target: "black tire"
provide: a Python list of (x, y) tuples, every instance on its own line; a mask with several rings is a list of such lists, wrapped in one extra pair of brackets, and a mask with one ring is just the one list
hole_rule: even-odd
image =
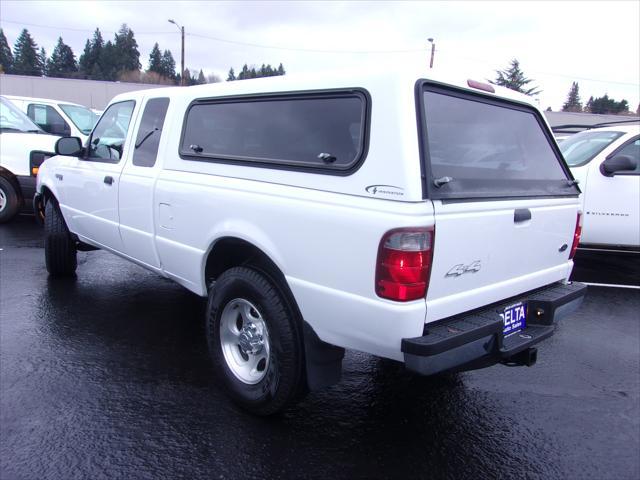
[(77, 266), (77, 253), (76, 244), (69, 231), (57, 204), (52, 200), (47, 202), (45, 209), (45, 253), (46, 267), (50, 275), (55, 276), (74, 276)]
[(4, 177), (0, 176), (0, 223), (5, 223), (11, 220), (18, 212), (20, 206), (21, 200), (16, 189), (10, 180)]
[[(304, 375), (304, 354), (301, 328), (295, 312), (284, 294), (268, 276), (259, 271), (245, 267), (236, 267), (228, 270), (221, 275), (210, 292), (207, 307), (206, 332), (209, 350), (216, 374), (229, 396), (244, 409), (254, 414), (263, 416), (275, 414), (301, 399), (306, 392), (306, 381)], [(247, 301), (256, 308), (267, 328), (269, 348), (268, 361), (262, 379), (253, 385), (243, 381), (233, 373), (223, 351), (220, 329), (222, 315), (228, 305), (238, 301)]]

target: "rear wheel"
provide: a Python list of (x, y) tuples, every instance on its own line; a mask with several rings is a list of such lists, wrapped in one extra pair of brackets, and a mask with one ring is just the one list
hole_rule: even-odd
[(222, 384), (231, 398), (247, 410), (255, 414), (266, 415), (277, 413), (301, 398), (304, 392), (303, 349), (299, 325), (290, 304), (275, 283), (261, 272), (245, 267), (236, 267), (225, 272), (220, 276), (210, 294), (207, 309), (207, 338), (211, 357)]
[(18, 212), (20, 204), (20, 198), (14, 186), (11, 181), (4, 177), (0, 176), (0, 223), (5, 223), (11, 220)]
[(49, 273), (53, 276), (70, 276), (74, 275), (77, 265), (77, 255), (76, 244), (69, 231), (59, 208), (52, 199), (47, 202), (45, 209), (45, 253), (46, 267)]

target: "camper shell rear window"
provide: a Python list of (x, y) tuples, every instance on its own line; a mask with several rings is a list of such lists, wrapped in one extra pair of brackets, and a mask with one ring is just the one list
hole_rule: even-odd
[(186, 160), (207, 161), (299, 170), (312, 170), (321, 173), (348, 174), (357, 169), (366, 154), (369, 101), (366, 92), (359, 90), (337, 91), (232, 97), (196, 100), (187, 108), (180, 146), (180, 156)]
[(555, 143), (536, 110), (524, 104), (421, 81), (416, 88), (426, 193), (430, 199), (469, 199), (560, 196), (574, 196), (580, 193)]

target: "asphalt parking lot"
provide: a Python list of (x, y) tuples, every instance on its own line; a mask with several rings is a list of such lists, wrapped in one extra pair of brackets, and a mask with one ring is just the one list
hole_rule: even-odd
[[(303, 403), (279, 417), (267, 419), (254, 418), (236, 409), (213, 383), (203, 333), (203, 301), (181, 287), (104, 252), (80, 253), (77, 280), (50, 281), (45, 270), (40, 228), (27, 215), (0, 227), (0, 479), (143, 478), (487, 478), (640, 479), (640, 290), (591, 287), (580, 310), (560, 325), (555, 336), (540, 346), (537, 366), (513, 368), (503, 366), (434, 378), (421, 378), (407, 373), (393, 363), (351, 351), (346, 356), (342, 383), (309, 396)], [(616, 272), (578, 265), (593, 281)]]

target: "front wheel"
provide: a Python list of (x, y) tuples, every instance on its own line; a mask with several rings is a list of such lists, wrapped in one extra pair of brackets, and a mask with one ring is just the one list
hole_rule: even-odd
[(52, 200), (48, 200), (45, 209), (45, 253), (46, 267), (50, 275), (55, 276), (70, 276), (74, 275), (77, 265), (77, 251), (75, 242), (70, 233), (58, 206)]
[(6, 178), (0, 175), (0, 223), (5, 223), (11, 220), (18, 212), (20, 205), (20, 198), (13, 184)]
[(303, 351), (300, 327), (294, 312), (285, 296), (272, 280), (259, 271), (245, 267), (236, 267), (227, 271), (220, 276), (209, 295), (206, 331), (210, 354), (216, 371), (224, 387), (231, 398), (247, 410), (258, 415), (270, 415), (280, 411), (301, 398), (305, 390)]

